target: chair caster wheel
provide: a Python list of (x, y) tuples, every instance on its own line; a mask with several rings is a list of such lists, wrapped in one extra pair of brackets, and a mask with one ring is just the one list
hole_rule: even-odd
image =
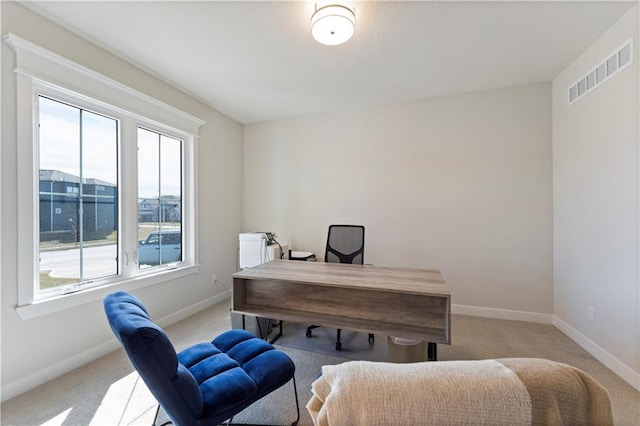
[(369, 343), (373, 343), (374, 341), (374, 336), (373, 334), (369, 334)]
[(337, 351), (341, 351), (342, 350), (341, 343), (339, 342), (337, 342), (335, 346), (335, 348)]
[(308, 338), (312, 337), (312, 333), (311, 330), (306, 330), (306, 333), (305, 334), (307, 338)]

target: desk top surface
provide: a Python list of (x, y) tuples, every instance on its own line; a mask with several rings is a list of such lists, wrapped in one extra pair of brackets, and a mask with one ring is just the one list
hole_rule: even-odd
[(357, 265), (333, 263), (280, 260), (274, 260), (233, 274), (233, 278), (249, 280), (272, 280), (337, 287), (371, 289), (376, 290), (439, 296), (450, 298), (450, 292), (439, 270), (398, 267), (383, 267), (367, 265)]

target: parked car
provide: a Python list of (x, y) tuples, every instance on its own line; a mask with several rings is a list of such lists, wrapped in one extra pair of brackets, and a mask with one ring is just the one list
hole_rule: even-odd
[(152, 266), (182, 261), (181, 238), (181, 230), (177, 229), (166, 229), (168, 230), (155, 231), (151, 232), (146, 239), (139, 242), (138, 253), (138, 257), (139, 265), (150, 265)]

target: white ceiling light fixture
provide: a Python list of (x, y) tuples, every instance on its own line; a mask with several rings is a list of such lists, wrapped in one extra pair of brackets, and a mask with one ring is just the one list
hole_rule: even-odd
[(316, 4), (314, 13), (311, 19), (311, 28), (312, 34), (315, 40), (322, 44), (329, 45), (339, 45), (349, 40), (355, 32), (355, 10), (345, 3), (339, 2), (333, 2), (320, 6)]

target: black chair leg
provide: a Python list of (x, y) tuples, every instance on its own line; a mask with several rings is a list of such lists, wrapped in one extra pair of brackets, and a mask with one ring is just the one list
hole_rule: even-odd
[[(298, 399), (297, 387), (295, 378), (295, 374), (293, 378), (292, 377), (294, 392), (294, 396), (296, 404), (296, 409), (297, 415), (296, 420), (287, 426), (297, 426), (300, 418), (300, 411)], [(233, 416), (222, 425), (229, 426), (279, 426), (277, 425), (266, 425), (261, 423), (257, 424), (249, 423), (233, 423)]]
[(341, 351), (342, 350), (341, 343), (341, 329), (337, 329), (337, 336), (335, 348), (337, 351)]
[(172, 425), (172, 422), (169, 420), (159, 425), (157, 423), (160, 412), (161, 407), (159, 403), (157, 406), (157, 407), (153, 423), (153, 426), (167, 426)]
[(300, 412), (298, 398), (296, 382), (295, 377), (294, 375), (293, 379), (294, 395), (296, 403), (297, 417), (295, 421), (291, 424), (291, 426), (295, 426), (298, 424), (300, 417)]
[(369, 334), (368, 339), (369, 343), (373, 343), (374, 341), (374, 334), (370, 333)]

